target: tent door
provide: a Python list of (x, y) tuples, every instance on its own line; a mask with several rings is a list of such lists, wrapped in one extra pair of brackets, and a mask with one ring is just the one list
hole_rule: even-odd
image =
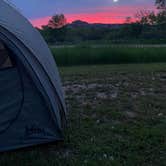
[(20, 76), (17, 68), (13, 61), (10, 57), (9, 54), (10, 54), (4, 46), (0, 43), (0, 134), (4, 133), (14, 122), (17, 118), (21, 110), (22, 105), (23, 101), (23, 89), (21, 83)]

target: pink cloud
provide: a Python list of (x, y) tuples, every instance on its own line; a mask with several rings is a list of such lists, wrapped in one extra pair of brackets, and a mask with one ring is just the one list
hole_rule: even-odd
[(31, 22), (33, 26), (41, 28), (40, 27), (43, 25), (47, 25), (48, 22), (51, 17), (49, 16), (45, 17), (32, 20), (29, 21)]
[[(148, 5), (146, 6), (129, 6), (117, 7), (119, 6), (110, 7), (96, 8), (96, 12), (81, 13), (75, 14), (65, 14), (66, 18), (67, 16), (67, 21), (70, 23), (75, 20), (82, 20), (91, 23), (113, 23), (111, 24), (120, 23), (124, 23), (126, 17), (131, 16), (132, 16), (138, 11), (142, 9), (149, 9), (154, 10), (156, 9), (152, 6), (148, 6)], [(41, 27), (41, 25), (46, 25), (51, 17), (49, 16), (46, 17), (33, 20), (31, 20), (31, 22), (34, 26)]]

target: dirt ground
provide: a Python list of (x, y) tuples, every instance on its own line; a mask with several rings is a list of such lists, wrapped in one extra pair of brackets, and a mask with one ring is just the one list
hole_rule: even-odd
[(29, 150), (9, 153), (5, 153), (0, 156), (0, 166), (7, 166), (11, 165), (22, 166), (29, 166), (33, 165), (38, 166), (53, 166), (57, 165), (62, 166), (74, 166), (78, 165), (83, 166), (162, 166), (166, 164), (166, 91), (166, 64), (144, 64), (122, 65), (81, 66), (75, 67), (66, 67), (60, 68), (60, 72), (64, 89), (68, 112), (68, 127), (65, 132), (65, 139), (64, 144), (58, 146), (56, 145), (49, 145), (45, 147), (41, 147), (33, 148)]

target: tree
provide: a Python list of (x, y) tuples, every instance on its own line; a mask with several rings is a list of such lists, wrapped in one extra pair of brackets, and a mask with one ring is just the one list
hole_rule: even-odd
[(163, 10), (164, 9), (165, 11), (166, 7), (166, 0), (156, 0), (156, 4), (158, 9), (162, 9)]
[(49, 21), (48, 23), (48, 27), (55, 29), (61, 28), (67, 24), (67, 20), (63, 14), (57, 14), (53, 16), (52, 17)]
[(166, 29), (166, 10), (164, 10), (160, 11), (157, 15), (157, 25), (160, 27), (158, 28), (165, 29)]
[(126, 16), (125, 23), (127, 24), (131, 24), (132, 22), (132, 17), (128, 16), (127, 18)]
[(157, 21), (157, 18), (154, 11), (146, 10), (139, 10), (141, 11), (137, 11), (137, 14), (136, 12), (135, 17), (137, 21), (136, 22), (141, 24), (144, 25), (155, 25)]

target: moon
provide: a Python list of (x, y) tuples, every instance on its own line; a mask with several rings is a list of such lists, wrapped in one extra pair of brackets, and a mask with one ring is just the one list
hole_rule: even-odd
[(115, 3), (119, 1), (120, 0), (113, 0), (114, 3), (115, 1)]

